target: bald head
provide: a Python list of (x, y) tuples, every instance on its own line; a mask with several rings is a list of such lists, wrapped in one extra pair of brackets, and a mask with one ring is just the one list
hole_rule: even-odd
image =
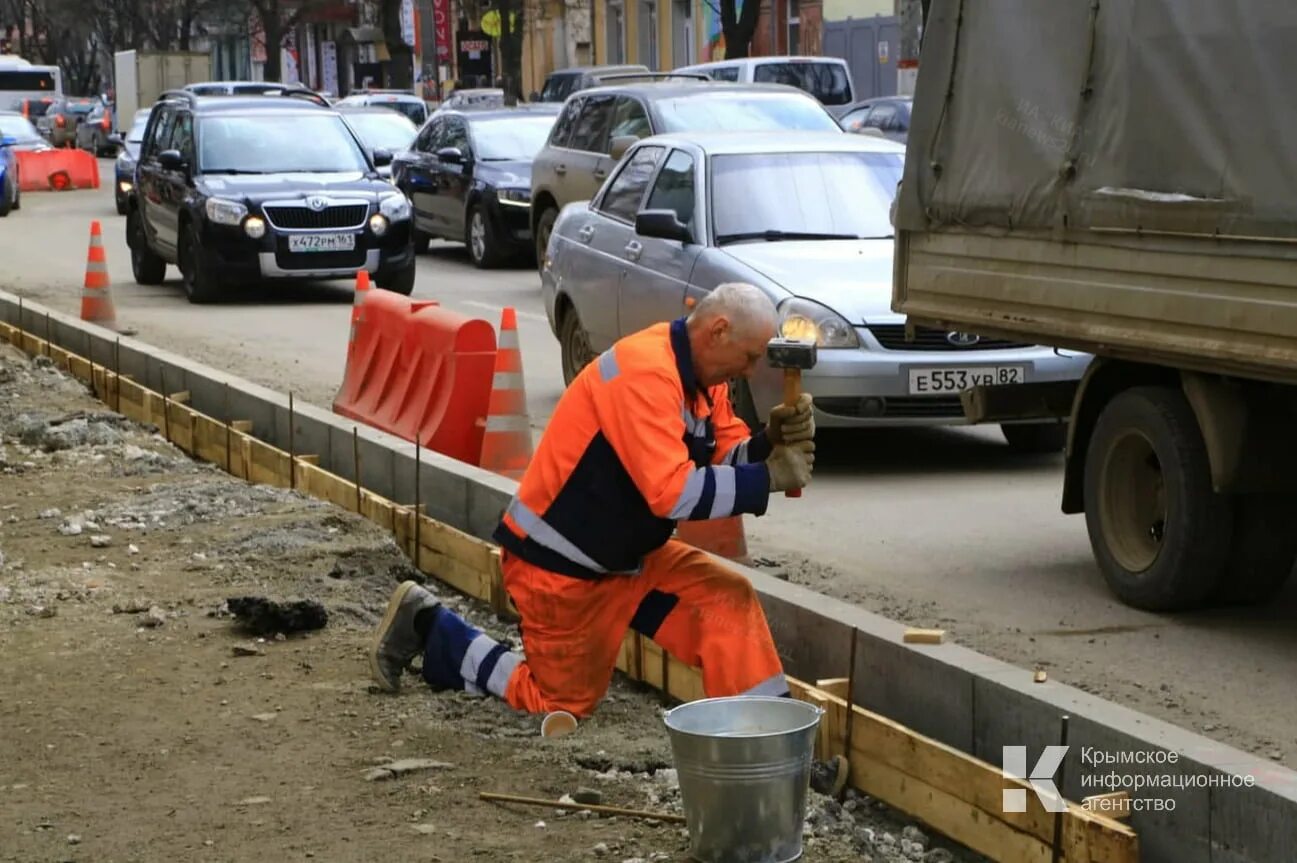
[(766, 345), (775, 334), (777, 313), (773, 303), (766, 294), (756, 287), (745, 283), (727, 283), (719, 286), (700, 300), (688, 319), (688, 328), (696, 375), (701, 384), (708, 387), (739, 377), (747, 377), (764, 355)]

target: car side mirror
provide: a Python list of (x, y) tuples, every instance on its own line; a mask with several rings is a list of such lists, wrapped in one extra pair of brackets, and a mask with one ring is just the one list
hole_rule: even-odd
[(372, 156), (373, 162), (376, 167), (381, 167), (390, 165), (393, 160), (393, 153), (389, 150), (383, 148), (373, 149)]
[(163, 151), (159, 154), (158, 158), (160, 166), (165, 170), (170, 171), (181, 172), (186, 170), (188, 165), (180, 151), (172, 149)]
[(437, 158), (441, 161), (448, 164), (463, 164), (465, 161), (465, 154), (457, 147), (443, 147), (436, 151)]
[(647, 210), (639, 213), (636, 218), (635, 227), (636, 233), (645, 237), (679, 241), (685, 244), (690, 244), (694, 242), (690, 229), (680, 221), (675, 211), (671, 210)]
[(612, 139), (610, 147), (610, 157), (615, 161), (620, 161), (630, 147), (640, 140), (637, 136), (617, 136)]
[(121, 134), (114, 132), (109, 135), (107, 139), (109, 143), (117, 146), (121, 146), (124, 143)]

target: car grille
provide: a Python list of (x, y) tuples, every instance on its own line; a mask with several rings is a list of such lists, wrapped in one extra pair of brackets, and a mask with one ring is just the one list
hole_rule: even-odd
[(874, 324), (866, 327), (884, 349), (891, 350), (920, 351), (966, 351), (1011, 349), (1029, 347), (1028, 344), (1009, 340), (981, 337), (976, 343), (969, 345), (952, 344), (948, 339), (949, 331), (922, 327), (917, 328), (914, 341), (906, 341), (905, 324)]
[(303, 205), (278, 205), (264, 207), (265, 214), (272, 226), (281, 229), (304, 230), (355, 228), (362, 226), (368, 213), (368, 206), (364, 204), (330, 206), (317, 212)]
[(849, 418), (885, 419), (962, 418), (964, 413), (959, 396), (901, 396), (897, 397), (869, 397), (857, 398), (827, 397), (815, 399), (815, 407), (825, 413)]

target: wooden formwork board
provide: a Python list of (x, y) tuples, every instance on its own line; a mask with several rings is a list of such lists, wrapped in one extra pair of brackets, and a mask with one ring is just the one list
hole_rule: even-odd
[[(823, 688), (789, 677), (792, 694), (825, 710), (815, 745), (818, 757), (846, 754), (851, 766), (850, 785), (929, 825), (934, 830), (993, 859), (1018, 863), (1048, 863), (1052, 860), (1055, 814), (1047, 812), (1028, 783), (1008, 777), (998, 768), (858, 706), (847, 706), (846, 679), (822, 680)], [(291, 455), (254, 437), (251, 423), (239, 420), (223, 423), (199, 413), (187, 404), (186, 394), (166, 399), (136, 382), (15, 328), (0, 322), (0, 336), (31, 355), (44, 354), (75, 377), (91, 384), (100, 400), (131, 419), (155, 426), (186, 452), (252, 482), (296, 489), (353, 512), (357, 510), (357, 485), (320, 467), (316, 455)], [(360, 489), (360, 514), (387, 530), (420, 570), (469, 596), (490, 603), (497, 612), (516, 615), (504, 589), (499, 550), (494, 545), (415, 512), (413, 508)], [(1129, 826), (1070, 802), (1061, 817), (1060, 861), (1067, 863), (1136, 863), (1139, 857), (1137, 836)], [(652, 640), (629, 631), (618, 654), (617, 669), (684, 702), (704, 697), (701, 671), (670, 656)], [(1003, 813), (1003, 790), (1017, 787), (1027, 791), (1027, 812)], [(845, 752), (848, 716), (852, 724), (850, 753)]]

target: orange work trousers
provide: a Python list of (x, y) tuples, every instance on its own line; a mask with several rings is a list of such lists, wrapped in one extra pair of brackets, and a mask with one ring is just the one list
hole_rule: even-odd
[(756, 593), (744, 576), (685, 543), (673, 540), (646, 557), (640, 573), (587, 580), (549, 572), (505, 552), (503, 559), (504, 584), (519, 612), (525, 659), (511, 675), (504, 698), (513, 708), (538, 714), (563, 709), (581, 717), (591, 715), (608, 688), (626, 630), (632, 628), (651, 639), (680, 661), (701, 668), (705, 694), (710, 697), (744, 694), (779, 696), (789, 692), (780, 661)]

